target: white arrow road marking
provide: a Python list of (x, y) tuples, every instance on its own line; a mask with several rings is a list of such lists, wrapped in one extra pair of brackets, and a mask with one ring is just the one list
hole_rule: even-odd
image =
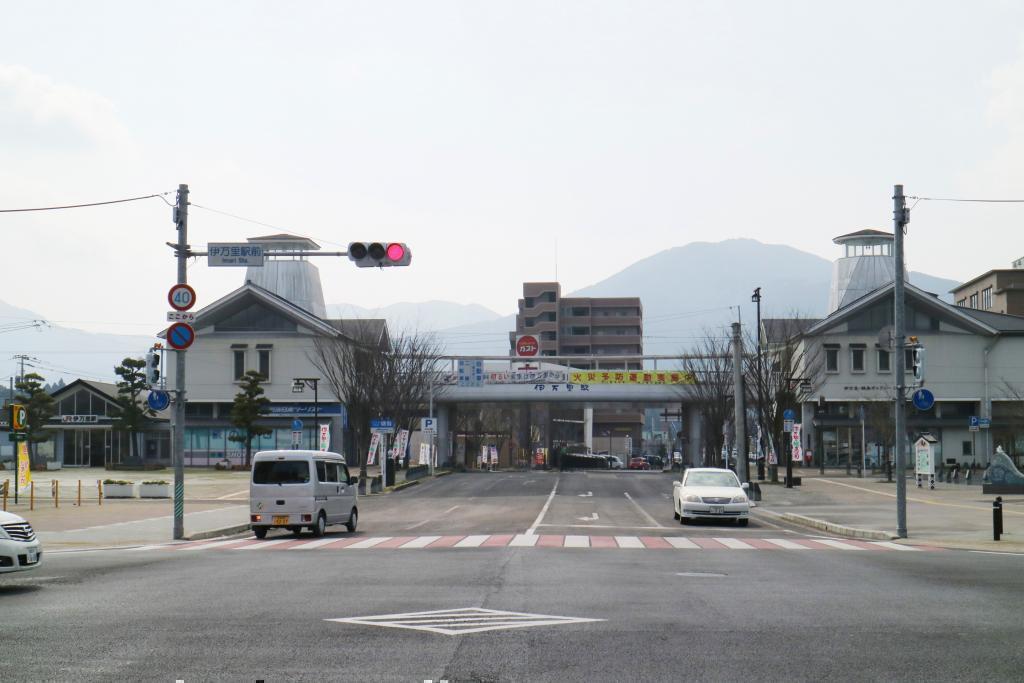
[(591, 516), (587, 517), (578, 517), (577, 519), (581, 521), (598, 521), (599, 517), (598, 518), (598, 513), (594, 512)]
[(583, 494), (578, 494), (578, 497), (592, 497), (593, 495), (592, 491), (588, 491), (587, 493)]

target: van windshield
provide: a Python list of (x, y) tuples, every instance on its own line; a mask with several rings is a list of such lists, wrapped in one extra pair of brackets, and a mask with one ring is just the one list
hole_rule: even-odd
[(310, 469), (308, 461), (288, 460), (276, 460), (274, 461), (261, 461), (256, 463), (253, 472), (253, 484), (301, 484), (310, 482)]

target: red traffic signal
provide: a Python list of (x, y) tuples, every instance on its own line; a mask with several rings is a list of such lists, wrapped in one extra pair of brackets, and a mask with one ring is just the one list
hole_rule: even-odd
[(347, 253), (349, 259), (359, 267), (377, 267), (408, 266), (411, 262), (411, 251), (405, 243), (389, 242), (355, 242), (349, 244)]

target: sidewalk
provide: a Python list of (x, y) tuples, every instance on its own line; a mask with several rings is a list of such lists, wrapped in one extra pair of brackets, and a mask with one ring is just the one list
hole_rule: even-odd
[[(914, 479), (907, 478), (907, 513), (908, 543), (962, 549), (1009, 552), (1024, 552), (1024, 495), (1003, 495), (1003, 535), (999, 543), (992, 539), (992, 503), (996, 496), (983, 494), (980, 485), (964, 485), (937, 483), (935, 490), (917, 487)], [(817, 470), (794, 469), (794, 474), (802, 477), (802, 485), (791, 489), (760, 481), (763, 497), (757, 509), (770, 515), (795, 514), (847, 528), (880, 532), (896, 538), (896, 484), (876, 476), (861, 478), (846, 475), (841, 471), (819, 475)], [(851, 530), (832, 530), (844, 535), (855, 535)]]

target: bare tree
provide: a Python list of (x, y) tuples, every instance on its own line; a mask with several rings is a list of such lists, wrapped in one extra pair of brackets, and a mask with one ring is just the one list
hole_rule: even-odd
[(436, 378), (440, 349), (433, 337), (415, 332), (404, 332), (390, 338), (377, 334), (378, 327), (367, 323), (352, 325), (353, 334), (334, 337), (319, 337), (314, 340), (314, 350), (308, 359), (321, 373), (335, 395), (345, 404), (354, 436), (359, 462), (361, 478), (366, 478), (366, 457), (370, 441), (370, 420), (379, 417), (391, 417), (398, 428), (412, 429), (415, 418), (423, 414), (428, 402), (432, 383)]
[(723, 464), (721, 455), (725, 442), (724, 429), (733, 412), (734, 381), (730, 338), (706, 329), (703, 336), (683, 361), (683, 370), (691, 374), (694, 379), (690, 393), (702, 416), (701, 443), (704, 453), (704, 466), (719, 466)]

